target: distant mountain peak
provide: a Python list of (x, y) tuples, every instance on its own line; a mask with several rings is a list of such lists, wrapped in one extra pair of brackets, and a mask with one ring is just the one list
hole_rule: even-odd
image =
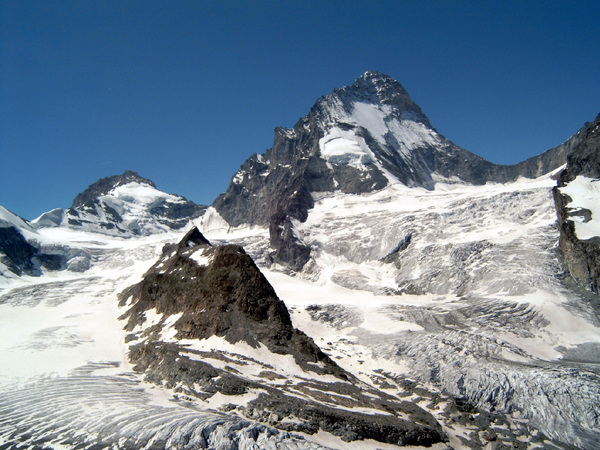
[(116, 187), (134, 182), (142, 184), (146, 184), (156, 189), (156, 186), (154, 182), (141, 176), (136, 172), (131, 170), (127, 170), (122, 174), (103, 178), (94, 183), (76, 197), (73, 202), (71, 208), (76, 208), (80, 206), (88, 205), (93, 202), (99, 197), (107, 194)]
[(437, 183), (464, 183), (478, 185), (490, 182), (504, 182), (514, 180), (521, 176), (538, 177), (562, 165), (569, 150), (583, 133), (566, 144), (516, 166), (499, 166), (459, 147), (440, 134), (401, 84), (390, 76), (374, 71), (367, 71), (352, 83), (318, 99), (308, 114), (301, 118), (292, 129), (277, 128), (273, 147), (264, 154), (251, 156), (235, 175), (227, 191), (216, 199), (213, 205), (222, 218), (234, 227), (243, 224), (269, 226), (271, 248), (275, 250), (272, 262), (286, 264), (294, 270), (301, 268), (309, 261), (311, 250), (295, 233), (293, 220), (304, 222), (314, 204), (315, 193), (363, 194), (380, 190), (392, 184), (433, 189)]
[(31, 223), (37, 228), (64, 226), (88, 231), (121, 236), (145, 235), (183, 228), (194, 218), (204, 213), (206, 208), (180, 196), (159, 191), (154, 182), (141, 176), (136, 172), (127, 169), (123, 174), (103, 178), (94, 183), (76, 197), (70, 209), (58, 209), (45, 213)]

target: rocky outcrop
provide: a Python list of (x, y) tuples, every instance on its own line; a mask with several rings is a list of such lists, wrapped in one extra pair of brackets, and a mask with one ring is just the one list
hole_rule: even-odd
[[(560, 233), (560, 248), (564, 257), (567, 268), (572, 277), (594, 293), (598, 294), (600, 285), (600, 235), (582, 240), (576, 233), (576, 222), (600, 221), (600, 217), (592, 217), (592, 212), (584, 208), (573, 208), (569, 206), (575, 200), (563, 191), (580, 176), (593, 180), (600, 180), (600, 114), (588, 128), (587, 132), (568, 157), (566, 169), (560, 173), (557, 186), (553, 191), (558, 218)], [(599, 197), (596, 202), (600, 202)]]
[(70, 209), (55, 209), (42, 215), (31, 223), (37, 228), (63, 226), (101, 233), (128, 237), (136, 235), (145, 235), (172, 230), (180, 229), (188, 225), (190, 220), (203, 214), (206, 210), (205, 206), (198, 205), (180, 196), (165, 193), (158, 190), (153, 182), (128, 169), (125, 174), (104, 178), (91, 185), (77, 196)]
[(256, 348), (261, 343), (274, 353), (292, 354), (297, 363), (307, 368), (307, 364), (322, 364), (322, 372), (345, 378), (345, 374), (313, 342), (308, 336), (293, 327), (288, 311), (264, 276), (241, 247), (233, 245), (213, 247), (197, 229), (193, 228), (177, 246), (165, 246), (162, 258), (145, 276), (143, 281), (123, 293), (124, 299), (134, 298), (135, 302), (128, 312), (127, 330), (132, 330), (143, 322), (147, 311), (154, 308), (157, 314), (169, 316), (181, 313), (181, 317), (174, 324), (177, 339), (206, 339), (212, 336), (224, 337), (230, 344), (243, 341)]
[(176, 396), (210, 404), (217, 395), (231, 400), (218, 403), (218, 408), (288, 431), (313, 434), (323, 430), (348, 441), (371, 439), (390, 444), (427, 446), (447, 440), (437, 421), (420, 407), (379, 391), (361, 382), (338, 366), (304, 333), (294, 328), (288, 310), (252, 260), (241, 247), (233, 245), (212, 246), (195, 227), (177, 244), (164, 246), (162, 258), (145, 274), (143, 281), (121, 293), (121, 305), (129, 308), (122, 318), (126, 320), (127, 340), (130, 344), (129, 357), (136, 371), (143, 373), (146, 380), (173, 389)]

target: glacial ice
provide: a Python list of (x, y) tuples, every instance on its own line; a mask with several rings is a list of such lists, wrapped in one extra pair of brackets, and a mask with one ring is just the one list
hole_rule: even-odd
[[(600, 396), (600, 321), (584, 300), (561, 281), (564, 271), (559, 260), (550, 178), (484, 186), (439, 185), (432, 191), (395, 185), (368, 195), (320, 195), (305, 224), (295, 223), (297, 235), (312, 248), (313, 259), (302, 273), (287, 274), (268, 266), (268, 232), (261, 228), (230, 228), (213, 212), (199, 219), (210, 242), (240, 243), (252, 255), (289, 309), (294, 325), (312, 337), (337, 363), (363, 381), (384, 388), (391, 394), (404, 392), (400, 380), (408, 380), (442, 396), (448, 395), (509, 418), (502, 427), (535, 427), (549, 438), (535, 445), (594, 447), (600, 438), (598, 400)], [(5, 445), (90, 445), (101, 442), (126, 448), (143, 448), (154, 444), (234, 446), (241, 448), (318, 448), (322, 445), (340, 445), (330, 436), (295, 436), (221, 412), (208, 411), (173, 395), (172, 391), (143, 383), (128, 365), (117, 294), (140, 279), (160, 255), (163, 244), (180, 241), (184, 231), (126, 239), (58, 227), (37, 230), (40, 242), (73, 246), (90, 254), (90, 268), (84, 272), (49, 272), (40, 277), (5, 278), (0, 286), (0, 356), (11, 364), (0, 364), (0, 441)], [(294, 365), (255, 349), (231, 348), (226, 343), (217, 340), (195, 344), (243, 354), (271, 364), (285, 365), (293, 376), (303, 376)], [(448, 420), (440, 406), (429, 409), (444, 426), (455, 449), (474, 432), (482, 432)], [(407, 398), (425, 408), (429, 404), (413, 394)], [(534, 434), (513, 438), (528, 441)]]

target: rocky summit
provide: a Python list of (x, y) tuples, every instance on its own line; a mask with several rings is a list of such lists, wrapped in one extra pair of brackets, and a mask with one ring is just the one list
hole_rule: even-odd
[(361, 382), (336, 364), (305, 334), (293, 327), (289, 312), (272, 287), (243, 249), (234, 245), (212, 246), (195, 227), (176, 245), (165, 245), (161, 259), (145, 274), (141, 282), (123, 292), (120, 304), (129, 308), (123, 317), (127, 322), (130, 361), (136, 371), (143, 373), (147, 381), (172, 388), (181, 397), (194, 397), (210, 404), (217, 398), (225, 398), (225, 404), (213, 403), (213, 407), (229, 412), (235, 411), (246, 418), (260, 421), (283, 430), (308, 433), (329, 432), (347, 442), (368, 439), (398, 445), (429, 445), (447, 440), (439, 424), (431, 415), (412, 403), (398, 400)]

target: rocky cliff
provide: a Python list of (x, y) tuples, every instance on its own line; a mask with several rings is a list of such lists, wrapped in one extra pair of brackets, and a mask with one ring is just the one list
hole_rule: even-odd
[(600, 114), (589, 128), (583, 138), (568, 157), (567, 166), (559, 175), (558, 186), (553, 190), (560, 230), (560, 246), (570, 275), (588, 289), (597, 294), (599, 293), (600, 279), (600, 220), (598, 208), (600, 204)]

